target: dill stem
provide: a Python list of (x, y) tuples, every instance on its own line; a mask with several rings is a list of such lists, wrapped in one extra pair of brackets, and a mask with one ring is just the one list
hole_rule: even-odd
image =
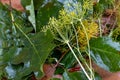
[(92, 80), (87, 73), (85, 69), (81, 63), (80, 62), (72, 48), (69, 43), (70, 42), (66, 42), (66, 43), (70, 49), (75, 58), (79, 64), (86, 76), (89, 80)]

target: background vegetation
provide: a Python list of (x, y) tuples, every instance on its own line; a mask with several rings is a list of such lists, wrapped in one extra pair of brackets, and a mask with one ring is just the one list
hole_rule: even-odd
[(0, 4), (0, 36), (0, 79), (3, 80), (50, 80), (48, 79), (55, 80), (95, 80), (101, 80), (101, 77), (92, 70), (91, 60), (103, 68), (111, 72), (115, 72), (120, 70), (120, 31), (120, 3), (116, 0), (102, 0), (98, 1), (90, 0), (29, 0), (31, 1), (24, 0), (20, 0), (26, 11), (18, 11), (14, 9), (10, 9), (10, 5), (6, 5)]

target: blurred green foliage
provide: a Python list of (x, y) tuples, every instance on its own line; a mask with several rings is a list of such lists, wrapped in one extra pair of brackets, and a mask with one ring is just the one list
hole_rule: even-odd
[[(68, 47), (55, 44), (54, 35), (48, 29), (46, 32), (42, 32), (41, 29), (48, 24), (50, 17), (54, 17), (57, 19), (59, 18), (58, 14), (63, 8), (69, 11), (74, 9), (76, 8), (72, 5), (76, 5), (79, 1), (80, 2), (82, 7), (84, 2), (83, 0), (74, 0), (71, 2), (71, 6), (69, 9), (67, 3), (68, 5), (69, 1), (51, 0), (33, 0), (33, 4), (31, 4), (31, 1), (23, 0), (21, 0), (22, 3), (24, 7), (31, 5), (33, 6), (31, 11), (31, 8), (26, 11), (27, 12), (19, 12), (14, 10), (11, 12), (8, 8), (8, 6), (4, 6), (0, 4), (0, 36), (0, 79), (4, 78), (2, 77), (7, 77), (12, 80), (28, 80), (32, 73), (34, 73), (37, 78), (41, 78), (44, 75), (42, 67), (46, 60), (50, 61), (49, 60), (49, 58), (53, 58), (58, 59), (58, 55), (53, 56), (51, 55), (56, 54), (58, 53), (54, 53), (54, 49), (56, 49), (56, 47), (62, 47), (59, 49), (63, 49), (61, 51), (68, 49)], [(120, 50), (119, 45), (120, 47), (119, 38), (120, 33), (118, 29), (116, 28), (113, 33), (114, 33), (113, 38), (119, 42), (113, 41), (110, 37), (106, 37), (96, 38), (90, 40), (91, 54), (92, 58), (95, 60), (98, 65), (101, 64), (100, 66), (114, 72), (114, 71), (118, 71), (120, 68), (119, 66), (120, 60), (119, 61), (120, 56), (119, 54)], [(74, 57), (71, 53), (72, 52), (68, 51), (60, 62), (62, 66), (62, 71), (60, 66), (56, 69), (56, 73), (58, 74), (60, 73), (63, 77), (64, 80), (78, 80), (76, 79), (86, 80), (85, 76), (82, 71), (75, 72), (71, 73), (67, 71), (70, 68), (75, 66), (76, 62), (76, 61)], [(101, 16), (104, 10), (106, 9), (113, 8), (113, 6), (114, 0), (100, 0), (98, 3), (91, 8), (86, 9), (86, 13), (83, 19), (88, 19), (88, 21), (92, 18)], [(58, 24), (62, 25), (66, 16), (65, 15), (62, 21)], [(100, 80), (100, 76), (96, 76), (96, 80)], [(12, 14), (14, 18), (14, 22), (12, 21), (11, 14)], [(35, 25), (34, 27), (32, 22), (36, 22), (36, 27)], [(33, 21), (32, 21), (28, 18), (31, 17)], [(17, 28), (14, 24), (15, 24), (19, 25), (18, 26)], [(82, 13), (77, 13), (80, 14)], [(87, 17), (90, 16), (92, 17)], [(36, 28), (36, 33), (35, 31)]]

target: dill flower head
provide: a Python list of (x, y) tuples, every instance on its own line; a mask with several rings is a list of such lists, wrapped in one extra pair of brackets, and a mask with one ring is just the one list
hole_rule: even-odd
[(43, 31), (47, 31), (45, 30), (50, 29), (54, 35), (55, 34), (57, 33), (56, 29), (62, 32), (63, 32), (66, 27), (72, 27), (70, 26), (72, 22), (73, 24), (74, 22), (73, 17), (76, 17), (78, 15), (76, 13), (71, 11), (72, 12), (68, 12), (64, 9), (60, 10), (59, 13), (58, 18), (53, 17), (49, 19), (48, 25), (44, 26), (42, 30)]
[[(73, 11), (69, 12), (66, 11), (68, 10), (63, 9), (59, 11), (59, 13), (58, 18), (53, 18), (55, 17), (50, 18), (48, 25), (47, 24), (44, 28), (43, 26), (43, 31), (44, 31), (48, 29), (52, 32), (56, 40), (57, 40), (64, 43), (67, 40), (72, 41), (69, 43), (73, 44), (77, 44), (77, 42), (74, 42), (76, 38), (75, 37), (75, 32), (76, 32), (78, 36), (79, 46), (80, 44), (80, 49), (82, 49), (82, 50), (86, 48), (87, 43), (92, 37), (96, 37), (96, 35), (98, 32), (98, 27), (97, 23), (93, 22), (95, 21), (90, 20), (86, 20), (82, 21), (82, 22), (84, 26), (84, 29), (83, 26), (82, 27), (81, 22), (78, 20), (80, 19), (78, 14)], [(76, 31), (73, 30), (76, 29)]]

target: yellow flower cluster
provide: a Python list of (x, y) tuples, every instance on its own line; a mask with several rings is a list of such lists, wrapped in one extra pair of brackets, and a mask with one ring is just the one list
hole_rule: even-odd
[[(78, 41), (79, 41), (80, 48), (83, 50), (86, 48), (86, 45), (87, 45), (87, 37), (89, 41), (91, 38), (93, 38), (93, 37), (97, 37), (97, 34), (98, 34), (98, 24), (92, 21), (92, 22), (87, 21), (87, 20), (83, 21), (82, 23), (83, 23), (84, 26), (85, 27), (85, 30), (83, 28), (82, 26), (80, 26), (78, 27)], [(85, 31), (85, 30), (87, 30)], [(85, 33), (85, 32), (87, 32)]]

